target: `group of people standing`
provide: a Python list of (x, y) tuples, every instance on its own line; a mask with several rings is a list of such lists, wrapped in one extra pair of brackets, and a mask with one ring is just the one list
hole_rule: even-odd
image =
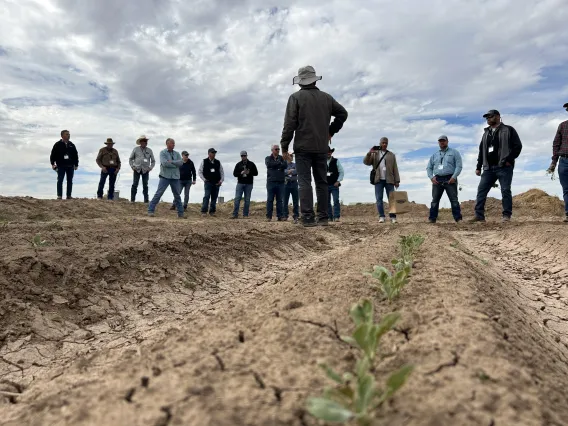
[[(344, 177), (344, 170), (330, 145), (333, 136), (340, 131), (348, 116), (347, 110), (330, 95), (318, 89), (315, 84), (323, 77), (317, 76), (313, 67), (308, 66), (300, 68), (292, 84), (299, 84), (300, 90), (290, 95), (286, 108), (280, 146), (274, 144), (265, 160), (267, 171), (267, 190), (266, 219), (272, 221), (275, 203), (277, 221), (288, 221), (290, 196), (293, 204), (292, 217), (295, 223), (301, 218), (303, 226), (325, 226), (330, 221), (339, 221), (341, 216), (339, 188)], [(175, 198), (171, 210), (177, 210), (178, 217), (185, 218), (191, 186), (196, 184), (197, 174), (203, 180), (205, 192), (201, 209), (202, 216), (215, 216), (218, 194), (225, 177), (222, 165), (215, 157), (217, 152), (213, 147), (208, 150), (208, 156), (201, 162), (198, 173), (187, 151), (176, 152), (173, 138), (166, 139), (166, 147), (159, 155), (160, 171), (158, 189), (150, 202), (148, 195), (149, 174), (156, 164), (152, 150), (148, 146), (148, 138), (140, 136), (129, 158), (129, 164), (134, 173), (130, 202), (135, 202), (139, 182), (142, 178), (144, 202), (148, 204), (148, 213), (151, 217), (165, 190), (170, 187)], [(511, 220), (513, 204), (511, 188), (515, 161), (522, 151), (522, 144), (515, 128), (503, 123), (499, 111), (491, 110), (482, 116), (488, 121), (480, 144), (475, 174), (481, 177), (477, 193), (473, 222), (484, 222), (486, 197), (498, 180), (502, 196), (502, 221), (507, 222)], [(434, 224), (437, 220), (440, 200), (444, 192), (448, 194), (455, 222), (463, 221), (458, 198), (458, 178), (462, 171), (462, 160), (459, 152), (449, 146), (449, 138), (442, 134), (438, 139), (439, 148), (430, 158), (425, 172), (432, 183), (432, 199), (428, 221)], [(400, 186), (400, 177), (395, 154), (388, 150), (389, 139), (383, 136), (378, 145), (372, 147), (363, 159), (363, 163), (372, 167), (371, 182), (375, 188), (376, 204), (380, 223), (387, 221), (383, 201), (384, 192), (388, 196)], [(57, 198), (63, 197), (63, 180), (67, 178), (66, 199), (72, 198), (72, 178), (79, 165), (79, 156), (67, 130), (63, 130), (59, 141), (53, 147), (50, 158), (51, 167), (57, 171)], [(232, 218), (238, 219), (241, 202), (244, 196), (243, 218), (248, 218), (252, 191), (258, 170), (245, 151), (240, 151), (241, 160), (235, 165), (233, 174), (237, 179)], [(96, 162), (102, 170), (96, 197), (102, 199), (107, 177), (109, 181), (108, 199), (113, 200), (115, 182), (121, 167), (121, 160), (110, 137), (99, 151)], [(568, 120), (559, 125), (553, 144), (552, 162), (548, 170), (553, 173), (558, 162), (566, 215), (564, 220), (568, 223)], [(313, 176), (316, 189), (317, 209), (315, 213), (311, 180)], [(390, 222), (397, 223), (396, 214), (389, 214)], [(294, 152), (288, 151), (293, 139)], [(568, 102), (563, 107), (568, 111)]]

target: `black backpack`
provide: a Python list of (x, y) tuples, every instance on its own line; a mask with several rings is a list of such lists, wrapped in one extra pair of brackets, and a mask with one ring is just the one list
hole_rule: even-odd
[(388, 152), (388, 149), (382, 156), (380, 159), (379, 164), (378, 162), (377, 167), (372, 169), (370, 173), (370, 183), (371, 185), (375, 185), (376, 171), (379, 167), (382, 161)]

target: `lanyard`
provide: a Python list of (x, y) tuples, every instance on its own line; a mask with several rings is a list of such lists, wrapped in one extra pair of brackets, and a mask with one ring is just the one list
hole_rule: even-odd
[(443, 161), (448, 151), (447, 150), (445, 151), (443, 157), (441, 151), (440, 152), (440, 165), (443, 165)]

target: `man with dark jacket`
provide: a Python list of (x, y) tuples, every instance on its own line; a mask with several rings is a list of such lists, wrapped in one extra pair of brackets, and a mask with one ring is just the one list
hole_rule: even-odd
[(57, 199), (62, 199), (62, 193), (63, 181), (66, 176), (67, 182), (66, 199), (72, 199), (72, 191), (74, 171), (77, 170), (79, 162), (79, 158), (77, 150), (74, 144), (69, 140), (70, 136), (70, 132), (67, 130), (61, 130), (61, 139), (55, 143), (52, 149), (50, 157), (51, 168), (57, 172)]
[[(189, 158), (189, 153), (186, 151), (182, 151), (181, 155), (182, 155), (183, 164), (180, 168), (180, 197), (182, 192), (184, 193), (184, 198), (183, 207), (184, 211), (187, 211), (188, 204), (189, 198), (189, 193), (192, 185), (195, 185), (196, 181), (196, 170), (193, 162)], [(175, 202), (170, 208), (170, 210), (176, 210)]]
[(272, 154), (265, 159), (265, 163), (267, 168), (267, 198), (266, 211), (267, 221), (272, 221), (274, 197), (276, 200), (276, 208), (278, 221), (284, 221), (285, 217), (283, 209), (283, 202), (285, 186), (285, 171), (288, 165), (284, 158), (279, 153), (280, 149), (278, 145), (272, 145)]
[[(322, 76), (317, 76), (313, 67), (307, 66), (299, 69), (298, 74), (293, 80), (293, 84), (299, 84), (301, 89), (290, 96), (287, 104), (281, 141), (283, 156), (288, 160), (288, 148), (293, 138), (296, 159), (302, 220), (303, 226), (328, 225), (328, 216), (327, 209), (329, 197), (327, 183), (327, 155), (328, 145), (332, 138), (342, 127), (348, 116), (347, 111), (330, 95), (316, 88), (316, 81), (321, 80)], [(316, 224), (313, 206), (313, 194), (311, 184), (311, 175), (312, 171), (316, 187), (318, 220)], [(330, 125), (331, 116), (336, 117)]]
[(240, 153), (241, 161), (236, 164), (234, 169), (233, 176), (237, 178), (237, 183), (234, 202), (234, 209), (231, 218), (233, 219), (237, 219), (239, 214), (240, 204), (243, 194), (245, 198), (243, 212), (243, 218), (248, 218), (249, 216), (250, 201), (253, 185), (254, 176), (258, 176), (258, 171), (256, 166), (253, 162), (248, 160), (248, 155), (246, 151), (241, 151)]
[[(344, 170), (339, 160), (333, 156), (335, 148), (328, 147), (327, 166), (327, 178), (329, 198), (328, 205), (328, 220), (336, 221), (340, 221), (340, 211), (339, 188), (344, 176)], [(332, 207), (332, 197), (333, 199), (333, 210)]]
[[(565, 205), (565, 213), (564, 222), (568, 222), (568, 119), (559, 124), (559, 126), (553, 142), (553, 149), (552, 162), (547, 172), (553, 173), (556, 167), (557, 162), (559, 162), (558, 171), (559, 180), (563, 190), (563, 197)], [(568, 113), (568, 103), (564, 103), (563, 107)]]
[(285, 181), (285, 188), (283, 204), (283, 208), (285, 220), (287, 220), (289, 216), (289, 202), (290, 196), (292, 197), (293, 211), (293, 223), (297, 225), (299, 216), (298, 183), (296, 165), (294, 161), (293, 154), (289, 154), (288, 166), (285, 171), (286, 180)]
[[(488, 127), (484, 129), (484, 133), (480, 144), (476, 170), (476, 175), (481, 176), (476, 199), (474, 222), (485, 222), (485, 204), (488, 193), (498, 179), (501, 188), (503, 212), (502, 222), (507, 222), (511, 221), (513, 203), (511, 188), (515, 159), (521, 154), (522, 144), (516, 130), (511, 126), (506, 125), (501, 122), (500, 113), (496, 110), (491, 110), (482, 116), (487, 120)], [(483, 175), (481, 171), (483, 167)]]
[(118, 151), (113, 147), (114, 143), (112, 138), (107, 138), (105, 145), (107, 146), (100, 149), (96, 159), (96, 163), (101, 169), (101, 174), (97, 194), (97, 199), (103, 199), (103, 192), (107, 177), (109, 178), (109, 189), (107, 198), (112, 201), (114, 197), (114, 192), (116, 180), (121, 166), (121, 162)]
[(215, 158), (217, 151), (213, 148), (208, 149), (208, 157), (202, 161), (199, 170), (199, 176), (204, 182), (204, 187), (205, 191), (201, 211), (203, 217), (207, 216), (208, 210), (210, 216), (216, 216), (216, 204), (220, 187), (224, 180), (224, 171), (220, 161)]

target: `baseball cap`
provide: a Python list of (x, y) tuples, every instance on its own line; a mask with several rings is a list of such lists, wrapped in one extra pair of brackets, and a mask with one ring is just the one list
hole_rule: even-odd
[(213, 148), (209, 148), (208, 151), (208, 153), (217, 153), (217, 151)]
[(500, 115), (499, 111), (492, 109), (493, 110), (489, 110), (485, 115), (484, 113), (483, 118), (487, 118), (488, 116), (497, 115), (501, 116)]
[(246, 151), (244, 151), (244, 150), (240, 152), (240, 156), (246, 156), (248, 155)]
[(189, 155), (188, 151), (183, 150), (181, 154), (184, 155), (190, 156)]
[(444, 140), (448, 141), (448, 137), (446, 135), (442, 135), (438, 137), (438, 141), (443, 140)]

